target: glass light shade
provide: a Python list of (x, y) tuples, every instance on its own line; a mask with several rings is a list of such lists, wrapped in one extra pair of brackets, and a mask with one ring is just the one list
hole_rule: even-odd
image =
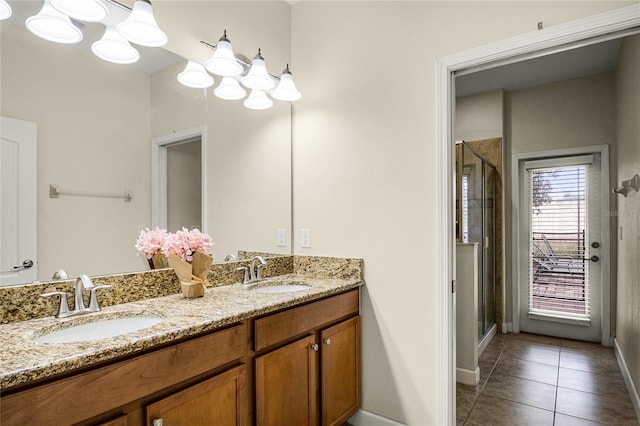
[(206, 88), (211, 87), (214, 83), (214, 79), (206, 72), (204, 67), (200, 64), (189, 60), (185, 68), (177, 77), (178, 82), (179, 82), (185, 86), (193, 88)]
[(261, 55), (259, 51), (252, 61), (248, 74), (241, 80), (242, 84), (248, 88), (256, 90), (272, 90), (275, 86), (275, 81), (268, 73), (265, 62)]
[(237, 100), (241, 99), (246, 96), (246, 90), (241, 87), (238, 81), (233, 78), (224, 76), (219, 86), (214, 89), (214, 95), (221, 99), (230, 100)]
[(74, 44), (82, 41), (83, 35), (79, 28), (74, 25), (68, 16), (60, 12), (52, 6), (48, 0), (44, 0), (43, 6), (38, 14), (27, 18), (25, 23), (27, 28), (35, 35), (49, 41), (65, 44)]
[(273, 106), (273, 100), (269, 99), (264, 91), (260, 90), (252, 90), (249, 96), (243, 103), (246, 108), (254, 110), (262, 110), (267, 109)]
[(160, 47), (166, 44), (168, 39), (165, 33), (159, 27), (154, 17), (151, 4), (145, 0), (135, 0), (132, 11), (126, 20), (117, 25), (117, 29), (123, 37), (132, 42), (143, 46), (154, 47)]
[(292, 75), (287, 66), (287, 67), (279, 77), (279, 82), (277, 86), (270, 94), (273, 98), (278, 100), (291, 102), (299, 100), (302, 96), (295, 86), (293, 80)]
[(6, 1), (7, 0), (0, 0), (0, 20), (5, 20), (12, 16), (12, 10), (10, 6)]
[(92, 44), (91, 49), (96, 56), (106, 61), (118, 64), (129, 64), (137, 62), (140, 57), (139, 53), (127, 40), (122, 37), (114, 27), (108, 26), (102, 38)]
[(212, 57), (205, 62), (205, 68), (212, 73), (221, 76), (233, 76), (240, 75), (243, 71), (243, 67), (239, 64), (234, 55), (232, 48), (231, 43), (223, 38), (217, 44), (216, 49)]
[(108, 10), (104, 4), (99, 0), (50, 0), (52, 6), (69, 17), (77, 20), (89, 22), (97, 22), (105, 19), (108, 15)]

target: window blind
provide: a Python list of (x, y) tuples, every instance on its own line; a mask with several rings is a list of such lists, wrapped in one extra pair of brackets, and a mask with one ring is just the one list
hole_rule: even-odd
[(529, 216), (530, 222), (529, 249), (529, 286), (528, 309), (530, 314), (586, 320), (590, 317), (590, 295), (588, 255), (588, 205), (587, 174), (588, 164), (557, 167), (547, 167), (541, 168), (527, 167), (529, 183)]

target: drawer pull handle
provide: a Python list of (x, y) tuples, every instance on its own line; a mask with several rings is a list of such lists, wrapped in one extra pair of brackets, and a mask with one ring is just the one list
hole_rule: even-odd
[(329, 338), (325, 339), (324, 338), (324, 342), (326, 345), (330, 345), (331, 343), (331, 339)]
[(315, 352), (319, 351), (319, 345), (317, 344), (313, 344), (312, 346), (311, 344), (311, 348), (315, 351), (317, 351)]
[(154, 419), (152, 425), (153, 426), (163, 426), (163, 419), (161, 418), (159, 419)]

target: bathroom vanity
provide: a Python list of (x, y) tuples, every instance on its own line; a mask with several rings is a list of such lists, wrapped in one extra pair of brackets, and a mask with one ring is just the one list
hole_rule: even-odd
[[(208, 289), (203, 298), (189, 299), (174, 295), (106, 307), (102, 312), (81, 317), (81, 321), (91, 323), (91, 318), (161, 315), (164, 321), (151, 327), (112, 338), (81, 342), (47, 344), (34, 341), (36, 336), (67, 321), (48, 317), (0, 325), (8, 350), (8, 362), (1, 363), (0, 380), (2, 388), (0, 421), (1, 425), (72, 425), (280, 425), (284, 423), (300, 425), (341, 425), (360, 408), (360, 341), (359, 286), (363, 284), (362, 279), (311, 278), (293, 274), (284, 278), (309, 286), (307, 290), (289, 293), (260, 293), (239, 284), (227, 285)], [(282, 282), (283, 277), (275, 277), (259, 285)]]

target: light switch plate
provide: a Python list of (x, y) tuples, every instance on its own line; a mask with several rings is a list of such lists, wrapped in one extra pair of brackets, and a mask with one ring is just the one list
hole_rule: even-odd
[(310, 229), (308, 228), (303, 228), (305, 229), (301, 229), (301, 247), (304, 248), (310, 248), (311, 246), (311, 242)]
[(277, 246), (280, 247), (286, 247), (286, 239), (287, 241), (286, 234), (286, 229), (280, 227), (277, 231)]

